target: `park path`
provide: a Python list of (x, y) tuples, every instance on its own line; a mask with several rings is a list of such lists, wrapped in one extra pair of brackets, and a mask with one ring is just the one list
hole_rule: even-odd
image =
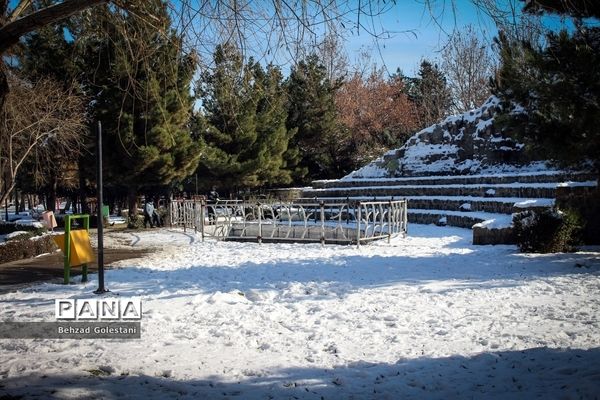
[[(0, 264), (0, 294), (15, 291), (39, 282), (61, 282), (63, 278), (63, 254), (59, 251), (49, 254), (45, 254), (34, 258), (26, 259)], [(139, 258), (150, 252), (151, 248), (143, 248), (129, 244), (121, 243), (116, 244), (114, 241), (109, 241), (108, 246), (105, 244), (104, 253), (104, 263), (106, 268), (111, 268), (111, 264), (121, 260)], [(81, 273), (81, 267), (73, 267), (71, 271), (72, 279), (77, 282)], [(97, 271), (97, 263), (93, 262), (88, 265), (88, 270), (91, 274)], [(93, 245), (95, 250), (96, 241), (95, 232), (91, 232)], [(105, 234), (110, 237), (111, 231)]]

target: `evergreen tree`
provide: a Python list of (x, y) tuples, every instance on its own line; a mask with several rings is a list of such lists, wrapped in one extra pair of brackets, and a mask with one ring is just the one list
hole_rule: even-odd
[(225, 44), (217, 47), (214, 55), (215, 69), (203, 74), (198, 90), (202, 101), (203, 115), (197, 117), (195, 131), (203, 147), (202, 156), (198, 172), (208, 183), (224, 186), (229, 189), (237, 187), (246, 188), (254, 188), (266, 185), (290, 183), (290, 172), (286, 170), (283, 155), (287, 149), (289, 139), (295, 131), (286, 129), (285, 93), (281, 90), (282, 76), (279, 69), (269, 65), (266, 70), (252, 60), (245, 64), (240, 53), (235, 47)]
[[(94, 99), (93, 112), (95, 118), (103, 123), (104, 132), (105, 178), (108, 186), (127, 193), (130, 216), (137, 215), (137, 195), (142, 191), (155, 191), (181, 181), (193, 173), (197, 166), (200, 155), (198, 143), (192, 139), (189, 123), (192, 109), (190, 86), (196, 64), (194, 54), (184, 54), (181, 41), (170, 27), (171, 23), (165, 4), (158, 0), (153, 0), (155, 20), (150, 21), (130, 15), (124, 17), (128, 26), (126, 38), (116, 26), (119, 22), (118, 15), (106, 19), (115, 24), (104, 28), (116, 32), (111, 40), (94, 39), (93, 32), (88, 32), (82, 59), (86, 60), (90, 90)], [(108, 7), (103, 12), (112, 13)]]
[(270, 185), (277, 184), (289, 184), (292, 180), (291, 172), (287, 167), (287, 161), (284, 156), (288, 148), (289, 142), (295, 135), (297, 130), (293, 128), (288, 130), (286, 126), (287, 118), (287, 97), (283, 87), (283, 77), (280, 69), (272, 65), (267, 66), (266, 72), (258, 64), (254, 64), (254, 71), (256, 84), (261, 95), (257, 105), (257, 140), (259, 144), (259, 148), (263, 150), (259, 157), (263, 158), (259, 175), (259, 179), (266, 184)]
[(451, 93), (444, 75), (436, 65), (427, 60), (423, 60), (420, 65), (417, 80), (413, 89), (415, 92), (414, 97), (420, 116), (422, 126), (426, 127), (439, 122), (448, 115), (452, 104)]
[(501, 35), (499, 41), (501, 52), (501, 66), (497, 78), (493, 83), (493, 91), (508, 106), (516, 103), (522, 106), (526, 112), (512, 114), (505, 116), (504, 123), (534, 150), (541, 154), (570, 163), (591, 159), (599, 166), (600, 150), (600, 72), (600, 28), (595, 27), (585, 28), (580, 26), (572, 33), (565, 31), (547, 34), (547, 47), (537, 48), (527, 43), (511, 43), (505, 36)]
[[(76, 87), (77, 69), (73, 61), (74, 45), (72, 40), (66, 40), (65, 31), (69, 25), (69, 21), (65, 21), (54, 26), (46, 26), (26, 36), (21, 44), (18, 67), (20, 75), (31, 82), (36, 82), (48, 78), (54, 80), (66, 90)], [(48, 209), (55, 211), (56, 198), (59, 193), (63, 195), (75, 193), (72, 173), (67, 177), (65, 172), (75, 170), (81, 149), (74, 144), (67, 157), (45, 157), (53, 152), (35, 152), (35, 156), (25, 160), (25, 166), (21, 170), (19, 184), (22, 189), (46, 195)], [(63, 145), (55, 138), (51, 138), (43, 145), (50, 148)], [(48, 6), (49, 1), (36, 1), (35, 7)]]
[(595, 0), (530, 0), (525, 2), (524, 11), (532, 13), (546, 12), (550, 13), (554, 13), (562, 15), (569, 15), (578, 18), (600, 18), (600, 3)]
[(288, 129), (297, 129), (297, 133), (291, 140), (290, 150), (287, 155), (289, 160), (296, 159), (288, 164), (294, 169), (293, 175), (296, 182), (306, 182), (314, 179), (335, 177), (341, 173), (336, 158), (341, 156), (339, 145), (341, 141), (339, 135), (343, 134), (336, 117), (335, 94), (341, 84), (340, 80), (333, 81), (328, 78), (327, 70), (321, 63), (316, 55), (312, 55), (294, 66), (286, 82), (286, 86), (289, 98), (288, 117), (287, 123)]

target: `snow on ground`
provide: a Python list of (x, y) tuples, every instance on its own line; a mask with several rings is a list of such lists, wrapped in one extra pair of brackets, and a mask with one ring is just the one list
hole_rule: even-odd
[[(600, 391), (600, 253), (591, 251), (572, 254), (542, 255), (519, 255), (514, 246), (472, 246), (470, 229), (411, 225), (408, 237), (366, 246), (324, 246), (308, 244), (265, 244), (204, 241), (189, 231), (159, 230), (113, 234), (105, 243), (117, 245), (128, 242), (157, 249), (142, 259), (121, 261), (118, 269), (108, 271), (106, 277), (112, 295), (143, 298), (142, 340), (0, 340), (0, 393), (52, 399), (93, 398), (185, 399), (202, 398), (264, 399), (271, 398), (333, 399), (464, 398), (594, 398)], [(0, 296), (0, 312), (3, 320), (53, 320), (54, 298), (90, 298), (97, 285), (94, 274), (90, 283), (67, 286), (47, 283)]]

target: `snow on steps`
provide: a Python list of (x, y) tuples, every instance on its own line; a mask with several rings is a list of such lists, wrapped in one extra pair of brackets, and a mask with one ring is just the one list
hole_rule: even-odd
[[(504, 109), (499, 99), (492, 96), (482, 106), (459, 115), (451, 116), (416, 133), (408, 139), (402, 147), (389, 151), (377, 159), (339, 180), (314, 182), (313, 188), (306, 188), (301, 196), (313, 198), (347, 197), (352, 198), (376, 198), (389, 197), (409, 199), (409, 221), (434, 222), (466, 227), (474, 225), (474, 243), (505, 243), (511, 241), (510, 229), (512, 213), (519, 207), (546, 207), (553, 204), (553, 199), (568, 194), (584, 193), (597, 185), (597, 175), (589, 172), (577, 172), (559, 169), (550, 162), (532, 159), (524, 150), (525, 145), (504, 134), (500, 127), (496, 127), (495, 119), (497, 115), (509, 113), (513, 109)], [(584, 162), (579, 166), (585, 171), (591, 167)], [(494, 213), (478, 218), (476, 213)]]
[(549, 171), (536, 171), (521, 173), (504, 173), (469, 175), (457, 175), (425, 176), (394, 178), (351, 178), (345, 177), (338, 180), (318, 180), (312, 182), (312, 187), (316, 189), (357, 187), (371, 186), (375, 184), (379, 186), (424, 185), (437, 185), (442, 183), (449, 185), (469, 185), (480, 184), (484, 185), (497, 184), (508, 184), (516, 182), (523, 183), (551, 183), (573, 181), (591, 181), (597, 178), (596, 174), (585, 172), (570, 172), (551, 170)]
[(541, 171), (537, 172), (480, 175), (448, 176), (428, 176), (397, 178), (369, 179), (345, 179), (334, 181), (316, 181), (314, 187), (304, 189), (300, 201), (329, 200), (382, 200), (404, 198), (409, 200), (408, 220), (413, 223), (447, 225), (473, 229), (473, 244), (490, 244), (513, 243), (512, 228), (512, 214), (526, 208), (539, 207), (552, 207), (558, 192), (562, 190), (575, 191), (585, 190), (597, 186), (597, 181), (588, 173), (557, 171)]
[[(430, 210), (442, 210), (475, 211), (489, 213), (512, 214), (510, 213), (521, 211), (522, 208), (529, 208), (533, 206), (542, 207), (550, 207), (554, 205), (555, 198), (544, 198), (538, 199), (511, 197), (504, 198), (457, 196), (407, 196), (411, 209)], [(347, 197), (326, 197), (330, 201), (344, 201), (348, 200), (359, 201), (368, 201), (373, 200), (373, 197), (359, 196), (351, 196)], [(387, 196), (376, 197), (376, 199), (381, 201), (397, 199), (399, 197)], [(307, 203), (313, 203), (315, 198), (301, 198), (296, 201)]]
[(557, 187), (586, 187), (595, 186), (596, 181), (586, 181), (582, 182), (571, 181), (565, 182), (525, 183), (518, 182), (498, 184), (450, 184), (428, 185), (415, 185), (381, 186), (374, 182), (370, 186), (350, 187), (334, 187), (323, 189), (316, 189), (312, 188), (303, 190), (303, 197), (340, 197), (359, 196), (374, 197), (391, 196), (398, 197), (423, 196), (461, 196), (484, 197), (508, 197), (531, 198), (555, 198)]

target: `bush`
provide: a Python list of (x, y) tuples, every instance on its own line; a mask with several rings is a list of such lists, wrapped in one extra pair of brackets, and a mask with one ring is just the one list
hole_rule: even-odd
[(144, 219), (143, 215), (137, 215), (131, 216), (127, 218), (128, 224), (128, 228), (131, 229), (140, 229), (144, 228)]
[(576, 251), (575, 245), (580, 244), (581, 225), (581, 221), (578, 215), (572, 211), (560, 211), (557, 209), (548, 209), (544, 210), (529, 210), (515, 214), (513, 218), (514, 232), (517, 245), (521, 252), (532, 253), (530, 252), (544, 253), (565, 252)]
[(15, 261), (21, 259), (34, 257), (41, 254), (53, 252), (58, 248), (52, 238), (52, 235), (44, 235), (44, 236), (34, 239), (19, 237), (4, 243), (5, 244), (0, 245), (0, 263), (5, 263)]
[(23, 231), (32, 232), (35, 237), (41, 235), (48, 230), (44, 227), (40, 228), (30, 225), (20, 225), (18, 221), (14, 222), (0, 222), (0, 235), (5, 235), (17, 231)]
[[(37, 235), (30, 231), (24, 231), (19, 233), (14, 236), (10, 237), (6, 237), (5, 241), (9, 241), (20, 240), (29, 239)], [(20, 231), (15, 231), (18, 232)]]

